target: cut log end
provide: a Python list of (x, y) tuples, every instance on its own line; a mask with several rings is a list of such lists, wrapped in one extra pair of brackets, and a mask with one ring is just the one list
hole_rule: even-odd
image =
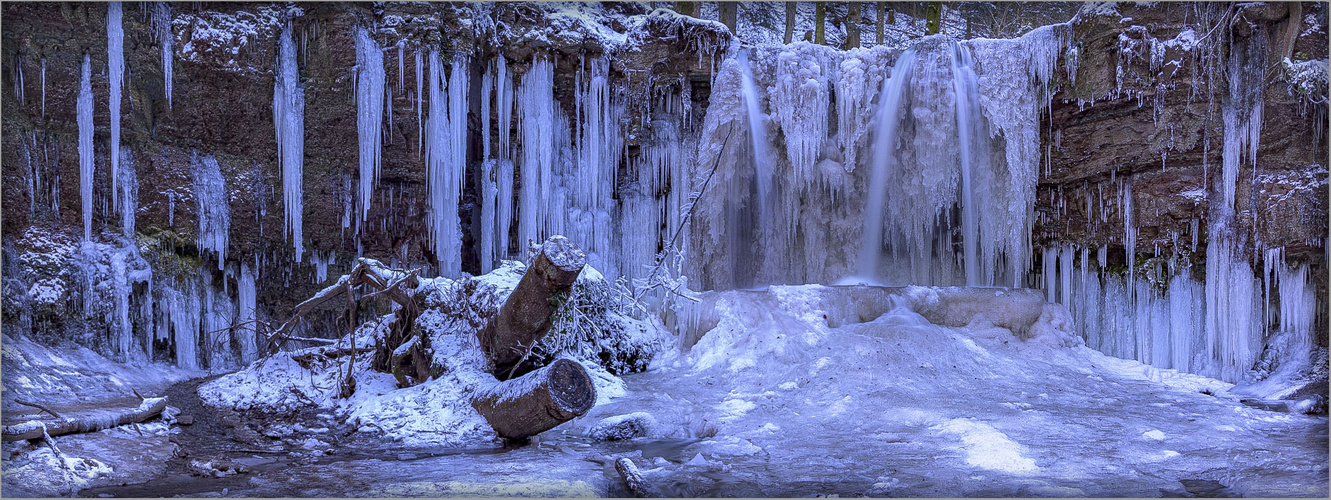
[(583, 367), (577, 363), (566, 359), (559, 359), (549, 365), (547, 377), (551, 399), (558, 405), (559, 415), (551, 415), (557, 418), (571, 419), (581, 415), (592, 408), (595, 402), (595, 389), (592, 381)]
[(487, 420), (499, 436), (507, 440), (520, 440), (553, 428), (590, 410), (596, 399), (595, 389), (590, 377), (580, 364), (566, 359), (560, 359), (548, 366), (518, 378), (500, 383), (479, 393), (472, 403), (474, 408)]
[(586, 263), (585, 254), (567, 238), (563, 236), (555, 235), (542, 244), (541, 253), (556, 267), (563, 271), (572, 272), (580, 272)]

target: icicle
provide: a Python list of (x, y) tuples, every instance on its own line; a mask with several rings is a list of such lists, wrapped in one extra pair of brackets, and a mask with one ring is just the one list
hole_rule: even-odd
[(283, 234), (290, 236), (294, 246), (295, 260), (299, 263), (304, 252), (302, 227), (303, 205), (304, 93), (299, 82), (299, 71), (296, 60), (297, 50), (292, 38), (292, 27), (289, 21), (283, 29), (279, 40), (278, 63), (275, 80), (273, 108), (280, 166), (282, 173), (284, 207), (286, 215)]
[(526, 241), (543, 242), (546, 210), (545, 200), (551, 200), (550, 187), (553, 164), (557, 154), (554, 143), (556, 106), (553, 94), (553, 66), (548, 58), (538, 57), (524, 76), (518, 92), (519, 132), (521, 139), (522, 188), (518, 207), (519, 217), (518, 244), (521, 252)]
[(415, 53), (416, 85), (416, 106), (418, 121), (418, 158), (420, 158), (423, 152), (425, 137), (422, 117), (423, 111), (423, 85), (424, 81), (423, 72), (423, 61), (421, 52), (418, 48)]
[(495, 245), (497, 186), (494, 177), (495, 163), (491, 155), (491, 121), (490, 117), (493, 87), (493, 64), (488, 64), (483, 74), (481, 85), (482, 153), (481, 175), (480, 179), (481, 189), (480, 249), (479, 253), (481, 272), (486, 273), (492, 269), (495, 262)]
[(14, 61), (14, 65), (16, 72), (14, 83), (14, 92), (21, 106), (25, 102), (24, 95), (24, 82), (22, 68), (23, 64), (22, 57), (17, 54)]
[(402, 39), (397, 42), (398, 68), (398, 88), (400, 91), (405, 88), (404, 61), (404, 55), (406, 40)]
[(217, 254), (218, 270), (223, 270), (229, 242), (230, 216), (229, 197), (226, 185), (218, 163), (212, 155), (199, 155), (197, 151), (192, 154), (191, 167), (198, 220), (197, 245), (202, 250), (209, 250)]
[(128, 238), (133, 238), (135, 231), (135, 219), (138, 208), (138, 192), (136, 172), (131, 148), (125, 147), (120, 150), (121, 161), (120, 180), (122, 188), (121, 194), (122, 218), (121, 222), (124, 235)]
[(356, 30), (355, 41), (358, 72), (356, 83), (358, 144), (359, 148), (359, 193), (358, 202), (359, 222), (365, 222), (369, 210), (372, 195), (379, 176), (383, 138), (382, 133), (385, 87), (385, 78), (382, 51), (365, 28), (361, 27)]
[(46, 58), (42, 57), (40, 61), (40, 70), (41, 92), (41, 116), (45, 118), (45, 108), (46, 86)]
[(122, 86), (124, 82), (124, 64), (122, 6), (121, 2), (115, 1), (107, 4), (108, 62), (108, 68), (110, 92), (109, 97), (111, 139), (109, 147), (113, 208), (118, 208), (119, 193), (118, 186), (120, 129), (121, 95)]
[(779, 54), (776, 64), (776, 83), (770, 98), (773, 117), (780, 125), (785, 135), (787, 156), (793, 167), (795, 184), (802, 190), (808, 190), (818, 178), (819, 174), (815, 170), (821, 148), (827, 136), (827, 113), (829, 108), (828, 75), (816, 54), (793, 49), (786, 49)]
[(460, 272), (461, 227), (457, 212), (466, 162), (467, 60), (461, 56), (455, 59), (452, 77), (445, 87), (443, 66), (437, 49), (432, 49), (429, 55), (429, 77), (430, 111), (427, 121), (426, 160), (430, 190), (430, 235), (441, 276), (457, 276)]
[(172, 21), (172, 14), (169, 2), (155, 2), (152, 8), (152, 22), (157, 40), (161, 47), (161, 55), (164, 78), (164, 91), (168, 106), (168, 110), (172, 108), (173, 62), (174, 54), (173, 48), (174, 38), (171, 25)]
[(92, 211), (93, 207), (94, 151), (93, 136), (94, 132), (93, 117), (93, 96), (91, 86), (91, 63), (89, 54), (85, 53), (82, 66), (79, 96), (77, 102), (77, 118), (79, 130), (80, 186), (84, 228), (84, 240), (91, 240)]

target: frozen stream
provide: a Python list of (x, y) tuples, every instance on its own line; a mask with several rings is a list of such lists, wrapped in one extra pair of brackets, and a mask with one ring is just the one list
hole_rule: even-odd
[[(331, 453), (231, 453), (227, 457), (251, 470), (225, 478), (205, 478), (147, 467), (94, 480), (80, 495), (153, 496), (629, 496), (613, 466), (616, 457), (634, 457), (647, 480), (671, 496), (1182, 496), (1186, 495), (1326, 497), (1328, 479), (1327, 418), (1263, 411), (1240, 404), (1227, 383), (1105, 356), (1052, 329), (1047, 313), (1024, 339), (981, 318), (964, 328), (938, 327), (904, 306), (865, 322), (848, 321), (823, 287), (772, 287), (768, 292), (726, 292), (714, 301), (715, 321), (693, 346), (667, 349), (648, 372), (623, 377), (627, 393), (535, 439), (531, 444), (511, 449), (406, 449), (353, 435), (330, 422)], [(641, 438), (604, 442), (585, 437), (586, 431), (605, 418), (639, 412), (647, 430)], [(89, 445), (94, 440), (131, 439), (134, 432), (120, 429), (60, 441), (68, 454), (99, 448), (109, 466), (150, 456), (116, 456), (114, 444)]]

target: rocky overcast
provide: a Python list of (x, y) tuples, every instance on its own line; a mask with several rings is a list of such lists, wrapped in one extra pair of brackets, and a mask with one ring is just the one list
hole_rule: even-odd
[(5, 2), (0, 8), (0, 235), (3, 239), (0, 494), (11, 497), (637, 496), (1328, 497), (1328, 42), (1327, 3), (777, 2), (438, 3)]

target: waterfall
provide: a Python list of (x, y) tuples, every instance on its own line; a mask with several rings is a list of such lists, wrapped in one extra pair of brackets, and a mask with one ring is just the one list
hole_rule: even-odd
[(878, 275), (879, 263), (882, 246), (888, 174), (894, 166), (903, 91), (914, 70), (915, 52), (907, 49), (898, 59), (892, 68), (889, 77), (884, 79), (876, 119), (878, 126), (875, 132), (871, 172), (864, 215), (865, 222), (857, 267), (861, 279), (871, 279)]
[[(742, 78), (741, 87), (752, 149), (753, 164), (758, 194), (757, 208), (760, 221), (767, 222), (768, 212), (775, 209), (772, 202), (773, 192), (773, 175), (770, 163), (771, 158), (766, 130), (767, 117), (761, 110), (757, 88), (753, 81), (752, 72), (746, 51), (741, 50), (738, 60)], [(760, 227), (772, 227), (760, 222)]]
[(951, 45), (950, 59), (954, 90), (961, 163), (961, 197), (963, 260), (966, 284), (971, 287), (986, 284), (981, 280), (979, 264), (980, 257), (979, 250), (980, 235), (976, 213), (980, 200), (974, 195), (975, 170), (989, 170), (983, 123), (982, 112), (976, 99), (979, 95), (976, 75), (973, 68), (970, 49), (954, 41)]

